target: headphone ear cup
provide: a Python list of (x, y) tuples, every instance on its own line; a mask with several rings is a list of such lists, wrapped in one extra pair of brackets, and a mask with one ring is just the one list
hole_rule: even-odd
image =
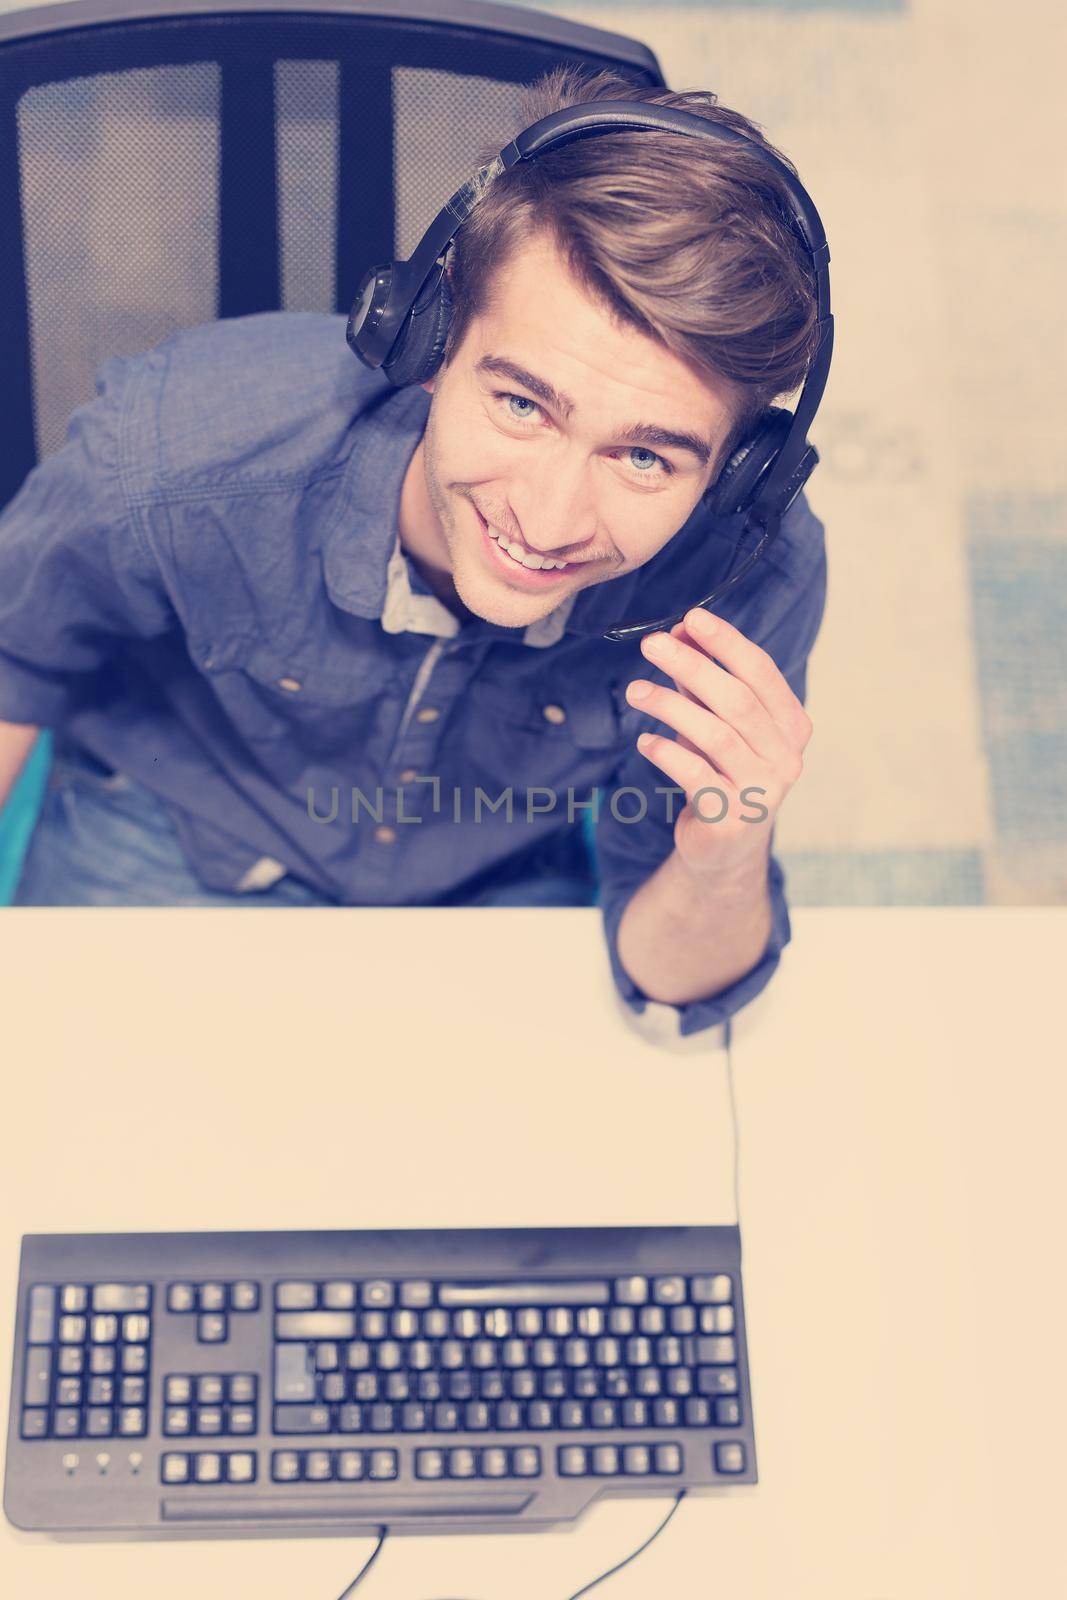
[(729, 515), (745, 509), (750, 502), (757, 486), (776, 458), (790, 430), (793, 415), (783, 408), (771, 407), (765, 411), (746, 440), (734, 452), (722, 469), (715, 483), (705, 494), (705, 501), (715, 515)]
[(420, 293), (395, 343), (393, 356), (383, 365), (383, 369), (394, 386), (399, 387), (422, 383), (435, 375), (443, 359), (452, 309), (447, 276), (443, 269), (439, 269), (436, 278), (432, 278)]

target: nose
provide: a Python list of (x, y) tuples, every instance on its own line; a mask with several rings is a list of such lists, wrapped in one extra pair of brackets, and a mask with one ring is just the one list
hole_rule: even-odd
[(563, 556), (582, 547), (595, 537), (597, 519), (590, 464), (576, 451), (570, 454), (562, 451), (549, 458), (545, 457), (526, 475), (510, 481), (508, 496), (522, 539), (531, 550), (546, 556)]

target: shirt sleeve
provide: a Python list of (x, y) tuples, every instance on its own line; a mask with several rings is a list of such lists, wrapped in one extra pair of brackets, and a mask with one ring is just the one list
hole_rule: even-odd
[[(603, 922), (613, 978), (622, 1000), (636, 1015), (645, 1015), (656, 1031), (684, 1037), (722, 1023), (757, 996), (768, 983), (791, 936), (783, 870), (773, 851), (773, 824), (768, 865), (768, 885), (772, 914), (772, 929), (762, 956), (749, 972), (711, 998), (676, 1006), (650, 1000), (625, 972), (618, 955), (618, 927), (631, 896), (673, 851), (674, 821), (685, 802), (683, 794), (654, 793), (670, 787), (670, 779), (635, 749), (636, 735), (651, 727), (648, 715), (627, 707), (622, 716), (626, 753), (615, 776), (616, 815), (609, 802), (611, 794), (602, 792), (595, 838)], [(739, 630), (769, 653), (800, 700), (806, 699), (808, 659), (822, 620), (826, 595), (826, 562), (823, 526), (800, 496), (784, 521), (750, 611), (728, 611), (724, 597), (721, 611)], [(643, 658), (633, 673), (670, 687), (673, 680)], [(674, 737), (674, 729), (658, 722), (653, 730)]]
[(123, 486), (123, 418), (127, 414), (139, 371), (139, 358), (114, 357), (103, 363), (96, 376), (96, 397), (73, 411), (64, 444), (34, 468), (0, 515), (0, 720), (48, 726), (59, 725), (91, 687), (91, 676), (129, 640), (168, 632), (175, 620), (161, 575), (147, 553)]

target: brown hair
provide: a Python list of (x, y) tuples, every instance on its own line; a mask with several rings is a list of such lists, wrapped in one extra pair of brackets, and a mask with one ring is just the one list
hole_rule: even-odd
[[(457, 237), (448, 264), (454, 309), (444, 360), (452, 360), (472, 321), (490, 300), (493, 278), (517, 247), (537, 234), (549, 232), (580, 283), (622, 322), (660, 340), (669, 350), (720, 382), (725, 379), (737, 413), (721, 464), (769, 403), (800, 388), (815, 350), (817, 311), (811, 260), (790, 222), (779, 177), (744, 145), (657, 131), (623, 130), (571, 142), (489, 179), (479, 203)], [(583, 102), (625, 99), (684, 109), (744, 134), (794, 168), (746, 117), (719, 105), (710, 91), (671, 92), (632, 84), (616, 72), (559, 67), (523, 89), (519, 131), (550, 113)]]

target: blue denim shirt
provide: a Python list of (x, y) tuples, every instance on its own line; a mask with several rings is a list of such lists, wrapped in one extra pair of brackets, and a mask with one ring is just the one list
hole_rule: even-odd
[[(616, 931), (629, 896), (670, 853), (679, 800), (662, 773), (634, 749), (640, 730), (673, 731), (626, 705), (625, 684), (636, 675), (670, 683), (638, 650), (601, 638), (610, 623), (661, 615), (700, 598), (728, 568), (737, 527), (691, 520), (646, 567), (580, 593), (525, 631), (455, 618), (428, 590), (399, 547), (399, 490), (431, 404), (422, 388), (395, 390), (349, 352), (343, 316), (272, 312), (185, 329), (144, 354), (104, 362), (93, 398), (73, 412), (65, 445), (37, 465), (0, 518), (0, 719), (54, 727), (154, 792), (168, 809), (192, 869), (210, 889), (253, 890), (288, 872), (342, 905), (437, 905), (587, 816), (581, 804), (600, 791), (596, 844), (604, 927), (617, 988), (635, 1012), (647, 1002), (617, 961)], [(770, 653), (802, 699), (808, 653), (821, 623), (826, 583), (822, 526), (799, 499), (769, 554), (717, 609)], [(670, 1009), (683, 1035), (723, 1021), (764, 987), (790, 934), (781, 867), (771, 855), (774, 931), (757, 967), (714, 999)]]

